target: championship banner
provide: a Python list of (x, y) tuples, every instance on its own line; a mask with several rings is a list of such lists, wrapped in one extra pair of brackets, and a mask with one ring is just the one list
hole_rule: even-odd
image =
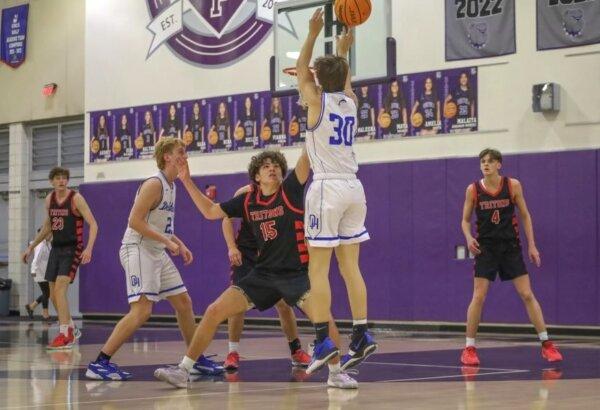
[[(169, 136), (182, 139), (189, 155), (293, 146), (304, 143), (306, 137), (308, 114), (298, 95), (272, 98), (270, 91), (263, 91), (125, 108), (90, 112), (89, 162), (121, 161), (153, 158), (155, 143), (161, 138)], [(478, 126), (477, 101), (478, 80), (476, 67), (461, 68), (400, 75), (390, 82), (362, 86), (355, 89), (358, 101), (354, 142), (476, 131)]]
[(0, 59), (10, 66), (16, 68), (22, 64), (25, 60), (26, 54), (26, 41), (27, 27), (29, 4), (25, 4), (20, 6), (4, 9), (2, 11)]
[(579, 46), (600, 43), (600, 0), (537, 0), (537, 50), (544, 50)]
[(515, 0), (445, 0), (445, 49), (446, 61), (492, 57), (516, 53), (515, 16)]

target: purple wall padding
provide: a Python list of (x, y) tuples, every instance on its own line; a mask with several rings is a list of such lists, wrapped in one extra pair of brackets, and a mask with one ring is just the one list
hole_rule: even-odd
[[(466, 186), (480, 177), (477, 157), (363, 165), (359, 175), (364, 185), (368, 200), (367, 226), (372, 238), (361, 248), (361, 267), (367, 284), (369, 299), (369, 318), (373, 320), (463, 322), (472, 292), (473, 260), (455, 260), (455, 246), (465, 244), (459, 227)], [(600, 325), (600, 268), (599, 264), (600, 210), (600, 150), (515, 155), (505, 156), (503, 173), (521, 180), (533, 219), (537, 244), (542, 256), (542, 268), (536, 268), (527, 261), (533, 288), (549, 323), (567, 325)], [(123, 313), (127, 311), (124, 276), (118, 257), (120, 242), (139, 181), (85, 184), (80, 187), (99, 223), (100, 231), (92, 263), (81, 268), (80, 309), (83, 313)], [(200, 314), (229, 284), (226, 246), (222, 238), (220, 221), (206, 221), (196, 210), (182, 186), (178, 184), (176, 234), (185, 241), (195, 254), (192, 266), (184, 267), (176, 260), (193, 301), (196, 313)], [(528, 323), (526, 312), (511, 283), (496, 282), (490, 288), (483, 316), (485, 322)], [(217, 184), (218, 200), (226, 200), (248, 180), (245, 174), (236, 174), (195, 178), (200, 188), (210, 183)], [(333, 295), (332, 311), (336, 318), (350, 319), (350, 311), (345, 288), (333, 261), (331, 276)], [(167, 303), (158, 303), (155, 313), (169, 314), (173, 312)], [(264, 313), (250, 312), (250, 316), (275, 316), (272, 310)]]

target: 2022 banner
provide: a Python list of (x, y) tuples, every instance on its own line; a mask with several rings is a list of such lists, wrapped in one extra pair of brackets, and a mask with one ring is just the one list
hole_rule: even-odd
[[(190, 155), (299, 145), (304, 142), (307, 128), (307, 109), (301, 105), (298, 96), (272, 97), (268, 91), (242, 94), (90, 112), (90, 162), (117, 161), (150, 158), (154, 155), (154, 145), (161, 137), (172, 136), (183, 140)], [(464, 68), (399, 75), (394, 82), (358, 87), (355, 91), (358, 98), (357, 126), (355, 132), (355, 142), (476, 131), (478, 126), (477, 111), (477, 67)]]

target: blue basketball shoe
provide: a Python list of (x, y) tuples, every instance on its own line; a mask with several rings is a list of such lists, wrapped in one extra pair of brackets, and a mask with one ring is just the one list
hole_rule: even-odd
[(315, 372), (319, 370), (326, 365), (328, 361), (335, 357), (339, 355), (339, 351), (331, 339), (327, 337), (320, 343), (315, 342), (314, 351), (312, 355), (312, 359), (309, 365), (306, 370), (306, 374), (310, 374)]
[(217, 375), (222, 374), (225, 370), (223, 366), (218, 364), (212, 360), (203, 355), (201, 355), (196, 362), (190, 372), (190, 375)]
[(119, 368), (117, 364), (106, 361), (96, 361), (90, 363), (85, 374), (86, 378), (94, 380), (110, 380), (123, 381), (128, 380), (132, 377), (131, 373), (124, 371)]
[(365, 332), (359, 337), (354, 338), (350, 344), (348, 354), (343, 355), (341, 359), (341, 366), (342, 370), (346, 370), (352, 367), (356, 366), (362, 362), (377, 349), (377, 344), (369, 332)]

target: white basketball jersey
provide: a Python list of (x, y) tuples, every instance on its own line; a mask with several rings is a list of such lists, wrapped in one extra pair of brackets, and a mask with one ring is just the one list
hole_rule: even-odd
[[(171, 187), (162, 172), (161, 172), (150, 178), (157, 178), (161, 181), (162, 187), (162, 197), (158, 206), (150, 211), (147, 217), (147, 222), (153, 230), (169, 238), (173, 237), (175, 216), (174, 214), (175, 206), (176, 187), (174, 183)], [(124, 244), (138, 244), (153, 248), (165, 249), (165, 245), (160, 242), (146, 238), (132, 228), (128, 226), (125, 232), (122, 242)]]
[(307, 130), (306, 135), (306, 146), (314, 176), (318, 178), (340, 178), (351, 177), (359, 170), (352, 146), (357, 130), (357, 107), (351, 98), (341, 93), (322, 93), (322, 104), (320, 117), (315, 127)]

